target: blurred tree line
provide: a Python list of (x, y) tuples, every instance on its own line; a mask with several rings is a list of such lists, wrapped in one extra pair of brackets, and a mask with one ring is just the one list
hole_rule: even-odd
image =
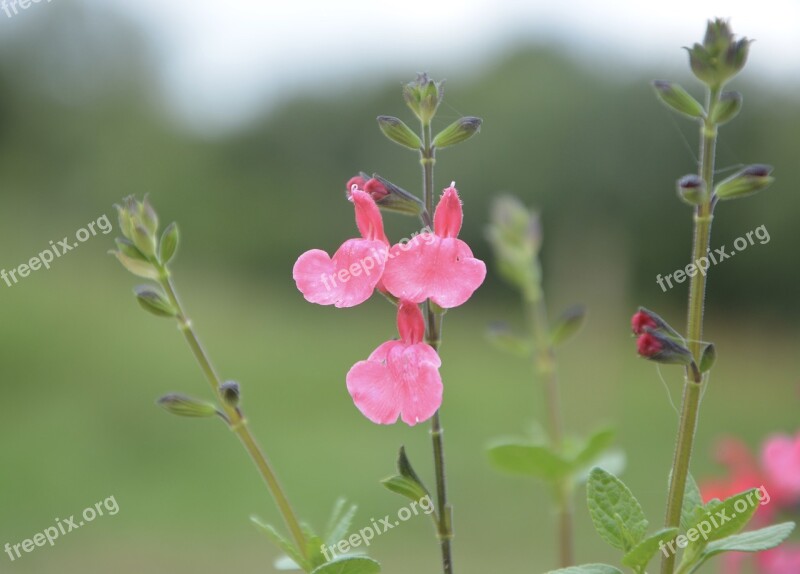
[[(384, 113), (411, 120), (400, 98), (400, 86), (417, 72), (386, 86), (345, 76), (352, 88), (332, 96), (319, 89), (296, 94), (237, 134), (216, 138), (201, 138), (169, 119), (158, 96), (156, 56), (141, 32), (109, 12), (72, 5), (51, 5), (13, 31), (5, 21), (0, 42), (0, 222), (13, 226), (42, 225), (68, 217), (81, 222), (129, 194), (150, 192), (161, 214), (180, 220), (188, 245), (185, 264), (201, 266), (210, 258), (274, 281), (290, 282), (291, 265), (298, 254), (311, 247), (334, 249), (341, 239), (355, 235), (351, 207), (344, 200), (344, 182), (357, 171), (377, 172), (410, 191), (418, 190), (420, 178), (414, 155), (384, 140), (373, 118)], [(663, 296), (654, 279), (689, 263), (691, 212), (675, 197), (675, 179), (695, 170), (697, 127), (659, 106), (648, 81), (663, 76), (680, 81), (698, 97), (697, 83), (663, 70), (635, 77), (621, 75), (616, 64), (585, 66), (555, 51), (521, 46), (497, 62), (467, 76), (448, 78), (446, 102), (437, 120), (441, 128), (463, 114), (483, 117), (483, 133), (465, 145), (439, 153), (437, 187), (456, 180), (465, 202), (466, 224), (462, 234), (480, 257), (489, 259), (489, 249), (482, 235), (491, 198), (497, 192), (509, 190), (543, 211), (546, 265), (558, 256), (560, 265), (580, 265), (582, 249), (609, 241), (610, 270), (627, 269), (631, 293), (648, 301), (661, 296), (678, 305), (685, 297), (685, 284)], [(759, 162), (774, 164), (777, 183), (761, 196), (718, 206), (713, 244), (732, 246), (733, 240), (763, 223), (772, 240), (714, 268), (711, 283), (715, 304), (732, 315), (742, 310), (797, 315), (799, 307), (792, 305), (800, 276), (797, 217), (800, 197), (792, 191), (800, 182), (797, 139), (800, 132), (800, 103), (792, 92), (750, 82), (747, 70), (733, 87), (746, 96), (742, 114), (722, 130), (717, 167)], [(395, 238), (409, 234), (417, 224), (387, 215), (389, 229)]]

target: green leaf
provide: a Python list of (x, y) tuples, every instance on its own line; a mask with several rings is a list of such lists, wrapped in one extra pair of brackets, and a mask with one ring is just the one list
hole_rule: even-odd
[(167, 265), (176, 252), (179, 242), (179, 231), (176, 223), (172, 222), (164, 231), (161, 238), (159, 248), (159, 258), (162, 265)]
[(721, 502), (712, 500), (701, 512), (694, 515), (690, 526), (687, 530), (687, 536), (694, 527), (702, 537), (690, 545), (703, 547), (708, 542), (721, 539), (737, 533), (748, 523), (759, 506), (758, 489), (751, 489), (732, 496)]
[(512, 439), (498, 442), (492, 445), (488, 450), (490, 461), (500, 470), (514, 474), (533, 476), (546, 481), (555, 482), (570, 474), (572, 466), (569, 462), (546, 446), (519, 442)]
[(574, 305), (563, 312), (551, 330), (551, 345), (556, 346), (564, 342), (576, 334), (581, 328), (585, 322), (586, 316), (586, 308), (582, 305)]
[(687, 530), (692, 526), (692, 520), (697, 508), (703, 507), (702, 497), (698, 485), (690, 473), (687, 477), (682, 507), (680, 524), (682, 529)]
[(422, 481), (414, 470), (405, 452), (404, 447), (400, 447), (397, 463), (397, 469), (400, 474), (389, 477), (381, 481), (384, 487), (394, 492), (410, 499), (416, 501), (429, 496), (429, 492)]
[(346, 556), (335, 559), (314, 569), (310, 574), (375, 574), (381, 571), (380, 564), (376, 561), (370, 558), (362, 556)]
[(598, 534), (612, 546), (627, 552), (642, 541), (646, 533), (648, 524), (640, 504), (625, 484), (615, 476), (598, 467), (591, 471), (587, 489), (589, 511)]
[(328, 545), (334, 544), (345, 537), (349, 531), (354, 516), (357, 510), (357, 505), (351, 505), (346, 508), (346, 500), (340, 497), (335, 504), (327, 527), (326, 527), (324, 537)]
[(489, 326), (486, 336), (489, 343), (493, 345), (497, 349), (519, 357), (529, 357), (532, 351), (531, 341), (526, 338), (514, 334), (507, 325), (500, 323), (496, 323)]
[(637, 571), (643, 571), (658, 551), (661, 543), (671, 540), (680, 532), (677, 528), (666, 528), (658, 531), (641, 542), (626, 554), (622, 559), (622, 564)]
[(304, 570), (308, 571), (311, 567), (309, 563), (305, 560), (294, 544), (285, 538), (272, 526), (262, 521), (256, 516), (251, 516), (250, 518), (257, 528), (263, 532), (298, 565)]
[(722, 553), (731, 551), (742, 552), (758, 552), (776, 547), (788, 538), (796, 525), (792, 522), (787, 522), (760, 529), (741, 533), (726, 537), (709, 543), (706, 548), (687, 572), (692, 573), (698, 570), (702, 564), (712, 557)]
[(623, 574), (620, 570), (612, 566), (604, 564), (595, 563), (571, 567), (550, 571), (546, 574)]
[(573, 464), (576, 468), (580, 468), (592, 463), (599, 458), (602, 453), (612, 446), (615, 436), (615, 431), (612, 429), (602, 429), (591, 435), (585, 444), (573, 458)]

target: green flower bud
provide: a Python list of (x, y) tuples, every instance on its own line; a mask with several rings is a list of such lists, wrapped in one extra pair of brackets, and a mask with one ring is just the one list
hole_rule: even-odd
[(716, 352), (715, 347), (713, 343), (708, 343), (702, 351), (701, 356), (699, 363), (699, 369), (700, 373), (704, 373), (711, 369), (716, 359)]
[(179, 233), (177, 225), (174, 221), (165, 229), (162, 235), (159, 246), (159, 259), (162, 265), (167, 265), (173, 257), (177, 249), (179, 242)]
[(211, 417), (217, 415), (221, 415), (213, 404), (180, 394), (168, 394), (158, 400), (157, 403), (170, 413), (180, 416), (189, 417)]
[(130, 257), (121, 251), (110, 251), (128, 271), (139, 277), (150, 279), (158, 279), (160, 274), (157, 268), (150, 262), (137, 258)]
[(240, 387), (237, 381), (229, 380), (223, 383), (220, 387), (220, 394), (227, 405), (233, 408), (238, 406), (240, 399)]
[(156, 240), (154, 236), (144, 225), (138, 223), (134, 225), (132, 240), (134, 244), (141, 253), (149, 259), (151, 259), (155, 256), (156, 250)]
[(396, 117), (388, 116), (378, 116), (377, 120), (382, 133), (390, 140), (400, 145), (413, 150), (419, 150), (422, 145), (422, 143), (418, 135), (413, 132), (406, 124)]
[(370, 194), (380, 208), (384, 210), (414, 216), (419, 216), (424, 210), (424, 205), (421, 200), (409, 192), (403, 189), (377, 174), (373, 174), (371, 178), (365, 174), (361, 175), (367, 180), (364, 185), (364, 191)]
[(136, 247), (131, 241), (125, 238), (116, 238), (115, 242), (119, 251), (129, 258), (147, 262), (147, 259)]
[(705, 117), (705, 111), (702, 105), (686, 91), (683, 87), (676, 83), (660, 80), (655, 80), (652, 84), (660, 101), (673, 110), (689, 117), (697, 119)]
[(405, 85), (403, 89), (403, 95), (404, 99), (411, 110), (424, 125), (429, 125), (435, 114), (443, 98), (443, 82), (435, 82), (428, 78), (427, 74), (424, 73), (419, 75), (415, 80)]
[(139, 214), (141, 222), (148, 231), (149, 231), (154, 237), (158, 228), (158, 217), (149, 200), (147, 194), (139, 207)]
[(721, 125), (726, 123), (736, 117), (741, 109), (743, 101), (742, 95), (738, 92), (725, 92), (720, 95), (719, 101), (715, 106), (710, 118), (711, 122), (717, 125)]
[(707, 202), (709, 198), (705, 183), (698, 175), (690, 174), (679, 179), (677, 183), (677, 192), (680, 199), (686, 203), (694, 206), (701, 205)]
[(145, 285), (134, 287), (134, 292), (139, 303), (145, 310), (157, 316), (170, 318), (177, 316), (177, 311), (164, 293), (156, 287)]
[(480, 131), (482, 120), (476, 117), (463, 117), (453, 123), (436, 135), (433, 141), (433, 145), (439, 149), (458, 144), (463, 142), (469, 139)]
[(755, 164), (748, 167), (719, 183), (716, 187), (714, 194), (719, 200), (726, 200), (739, 198), (754, 194), (768, 187), (775, 180), (771, 175), (773, 167), (762, 164)]
[(750, 40), (745, 39), (735, 40), (727, 22), (723, 20), (717, 19), (708, 23), (703, 44), (696, 44), (688, 49), (691, 68), (695, 76), (710, 87), (719, 87), (736, 75), (745, 65), (749, 49)]

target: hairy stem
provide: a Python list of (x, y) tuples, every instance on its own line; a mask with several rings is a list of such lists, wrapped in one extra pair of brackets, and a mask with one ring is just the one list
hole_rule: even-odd
[(253, 436), (240, 409), (228, 405), (223, 399), (219, 390), (222, 380), (210, 360), (181, 304), (171, 278), (166, 270), (162, 270), (160, 283), (177, 312), (177, 322), (198, 364), (203, 372), (226, 415), (230, 428), (238, 437), (260, 472), (301, 554), (306, 558), (308, 554), (306, 539), (297, 517), (268, 459)]
[[(525, 305), (529, 326), (533, 336), (535, 347), (533, 354), (533, 366), (544, 391), (546, 402), (546, 413), (548, 433), (552, 447), (557, 451), (561, 451), (563, 440), (563, 426), (561, 414), (559, 386), (554, 352), (550, 339), (546, 308), (546, 304), (540, 284), (535, 284), (525, 298)], [(570, 482), (567, 477), (555, 485), (558, 505), (558, 543), (559, 563), (562, 568), (571, 566), (574, 562), (573, 507)]]
[[(704, 379), (697, 370), (687, 368), (684, 386), (680, 419), (669, 490), (665, 524), (666, 528), (679, 527), (682, 507), (698, 418), (702, 385)], [(706, 274), (700, 273), (693, 276), (690, 281), (687, 324), (688, 347), (697, 363), (702, 345)], [(710, 195), (713, 187), (717, 126), (709, 120), (719, 100), (720, 88), (709, 89), (706, 118), (702, 122), (699, 173)], [(713, 218), (713, 203), (710, 199), (697, 207), (694, 216), (694, 235), (691, 264), (705, 256), (710, 246), (711, 226)], [(676, 556), (671, 553), (662, 559), (661, 574), (673, 574)]]
[[(443, 574), (453, 574), (451, 541), (453, 537), (452, 522), (452, 509), (448, 502), (447, 494), (443, 431), (438, 410), (432, 418), (430, 435), (432, 439), (437, 495), (437, 535), (440, 542)], [(432, 144), (431, 125), (425, 122), (422, 126), (423, 138), (423, 146), (420, 157), (423, 173), (423, 196), (427, 221), (423, 217), (423, 224), (430, 225), (434, 211), (433, 175), (435, 162), (435, 149)], [(436, 312), (429, 300), (425, 302), (426, 341), (438, 352), (441, 342), (442, 314)]]

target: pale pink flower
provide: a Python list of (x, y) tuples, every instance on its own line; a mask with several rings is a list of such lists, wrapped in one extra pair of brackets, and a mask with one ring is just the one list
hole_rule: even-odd
[(370, 195), (361, 190), (354, 188), (349, 196), (355, 207), (356, 222), (362, 237), (345, 241), (332, 257), (322, 250), (314, 249), (306, 252), (299, 257), (293, 268), (293, 277), (298, 288), (309, 302), (340, 307), (350, 307), (360, 304), (369, 298), (380, 281), (386, 264), (388, 244), (384, 231), (382, 219), (379, 209)]
[(409, 242), (392, 245), (383, 277), (383, 283), (387, 290), (398, 298), (419, 304), (429, 298), (440, 307), (451, 308), (463, 304), (482, 283), (486, 275), (486, 265), (474, 257), (468, 245), (457, 237), (461, 227), (463, 215), (460, 199), (452, 183), (443, 193), (434, 214), (434, 234), (427, 233), (419, 235)]
[(428, 419), (438, 410), (442, 401), (442, 381), (438, 370), (442, 362), (435, 350), (424, 342), (425, 327), (421, 311), (416, 304), (403, 300), (398, 308), (397, 323), (400, 339), (382, 343), (366, 360), (357, 362), (346, 375), (347, 388), (357, 407), (369, 420), (378, 424), (394, 424), (400, 416), (404, 422), (411, 426)]
[(796, 574), (800, 573), (800, 547), (796, 545), (778, 547), (758, 554), (756, 559), (757, 561), (759, 574)]
[(765, 443), (761, 451), (762, 467), (772, 487), (774, 496), (783, 504), (790, 506), (800, 502), (800, 431), (794, 438), (787, 435), (778, 435), (770, 437)]

